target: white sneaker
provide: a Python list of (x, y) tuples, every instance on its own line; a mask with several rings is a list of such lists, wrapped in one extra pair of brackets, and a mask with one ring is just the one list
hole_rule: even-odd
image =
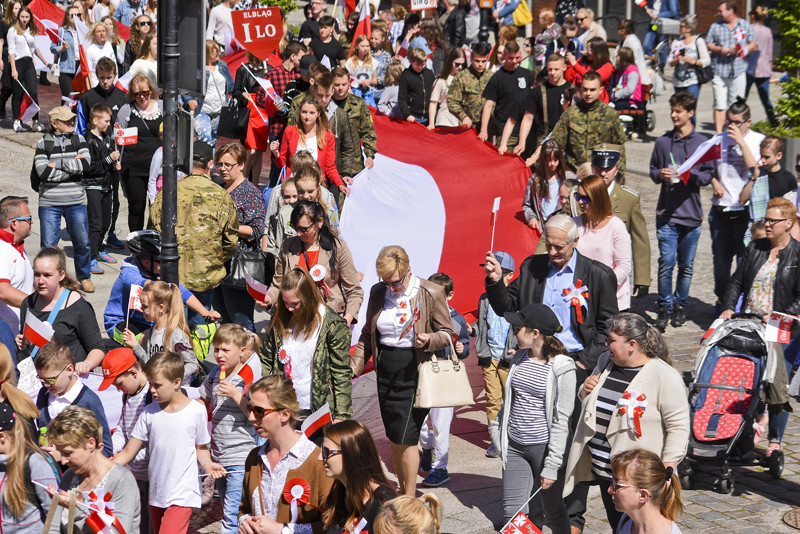
[(44, 132), (46, 128), (45, 125), (38, 121), (33, 122), (33, 130), (37, 132)]
[(21, 123), (19, 120), (15, 120), (13, 124), (13, 128), (14, 132), (18, 133), (23, 131), (23, 128)]

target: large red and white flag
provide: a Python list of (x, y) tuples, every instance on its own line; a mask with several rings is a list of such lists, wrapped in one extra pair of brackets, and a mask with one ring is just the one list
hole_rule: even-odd
[(257, 353), (254, 353), (236, 374), (242, 378), (245, 384), (243, 393), (247, 393), (254, 382), (262, 377), (262, 365)]
[(141, 294), (144, 286), (133, 284), (130, 286), (129, 297), (128, 309), (137, 311), (142, 312), (141, 301)]
[(79, 63), (80, 69), (75, 75), (72, 84), (72, 90), (82, 93), (93, 87), (94, 83), (88, 62), (87, 49), (91, 43), (89, 39), (89, 28), (81, 21), (79, 17), (75, 16), (73, 18), (75, 22), (78, 48), (79, 54)]
[(686, 161), (678, 167), (677, 171), (684, 183), (687, 184), (692, 169), (703, 163), (716, 160), (720, 160), (722, 157), (724, 143), (728, 137), (728, 132), (723, 132), (702, 143)]
[(58, 34), (58, 29), (64, 17), (64, 10), (58, 7), (48, 0), (33, 0), (28, 6), (33, 16), (33, 21), (41, 33), (45, 34), (55, 43), (59, 43)]
[(23, 98), (20, 109), (20, 116), (19, 118), (20, 122), (24, 123), (34, 118), (40, 111), (40, 107), (36, 103), (22, 84), (18, 80), (16, 81), (23, 89)]
[(59, 35), (59, 25), (54, 21), (47, 19), (41, 19), (34, 14), (34, 19), (37, 26), (43, 28), (44, 32), (53, 43), (57, 44), (60, 42)]
[[(367, 38), (371, 38), (371, 21), (370, 2), (367, 0), (362, 0), (362, 4), (359, 19), (356, 25), (353, 36), (353, 43), (355, 43), (356, 38), (361, 35), (365, 35)], [(355, 47), (351, 45), (350, 52), (351, 56), (355, 48)]]
[[(522, 198), (530, 172), (520, 157), (497, 154), (496, 148), (479, 141), (474, 130), (460, 127), (430, 131), (421, 125), (397, 121), (376, 113), (372, 113), (378, 140), (378, 154), (371, 169), (366, 169), (355, 177), (351, 193), (344, 204), (340, 230), (351, 251), (357, 271), (363, 274), (362, 287), (368, 288), (377, 283), (375, 260), (381, 248), (388, 245), (401, 245), (409, 253), (414, 275), (426, 278), (436, 272), (448, 272), (459, 289), (450, 305), (465, 315), (474, 316), (479, 298), (483, 292), (485, 275), (479, 264), (484, 263), (492, 228), (487, 224), (486, 211), (496, 197)], [(509, 252), (518, 264), (535, 250), (537, 236), (525, 223), (520, 204), (516, 209), (510, 208), (496, 212), (495, 249)], [(359, 340), (360, 325), (365, 324), (366, 307), (362, 306), (360, 318), (352, 339)]]
[(332, 417), (329, 405), (327, 401), (323, 406), (308, 416), (302, 424), (301, 426), (301, 430), (306, 437), (310, 438), (315, 432), (323, 427), (327, 424), (332, 422)]
[(41, 321), (32, 313), (29, 311), (27, 312), (23, 332), (23, 336), (31, 343), (40, 349), (51, 340), (54, 334), (54, 331), (52, 325), (46, 321)]

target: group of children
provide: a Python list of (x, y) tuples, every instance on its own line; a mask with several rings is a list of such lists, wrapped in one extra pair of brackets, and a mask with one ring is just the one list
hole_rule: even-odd
[[(187, 532), (192, 509), (201, 507), (200, 478), (207, 476), (217, 479), (217, 486), (223, 505), (223, 533), (237, 533), (245, 458), (256, 445), (255, 431), (247, 419), (247, 390), (256, 376), (247, 380), (240, 372), (260, 344), (259, 338), (235, 323), (221, 325), (213, 338), (214, 354), (219, 366), (207, 376), (198, 390), (200, 403), (190, 400), (183, 386), (188, 375), (186, 354), (177, 354), (174, 344), (163, 342), (165, 329), (178, 328), (165, 320), (165, 305), (156, 303), (158, 292), (166, 293), (174, 302), (176, 289), (156, 286), (164, 282), (150, 282), (141, 293), (145, 315), (155, 323), (135, 349), (125, 347), (108, 351), (102, 363), (104, 380), (98, 389), (104, 390), (113, 385), (123, 394), (121, 416), (112, 438), (103, 406), (97, 394), (82, 383), (76, 374), (69, 348), (57, 342), (50, 342), (42, 348), (34, 362), (38, 376), (43, 385), (36, 402), (41, 414), (37, 422), (43, 450), (59, 462), (59, 452), (46, 440), (47, 424), (70, 405), (86, 407), (93, 412), (102, 427), (103, 454), (121, 465), (128, 465), (137, 482), (142, 505), (142, 533), (151, 522), (153, 532)], [(199, 474), (198, 463), (206, 474)], [(148, 310), (158, 310), (151, 316)]]

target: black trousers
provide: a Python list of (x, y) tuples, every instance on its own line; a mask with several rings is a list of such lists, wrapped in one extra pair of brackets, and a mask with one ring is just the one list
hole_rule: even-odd
[(144, 170), (144, 174), (139, 170), (134, 170), (129, 167), (124, 167), (121, 173), (121, 181), (124, 192), (128, 201), (128, 225), (131, 232), (144, 229), (147, 195), (147, 186), (149, 178), (149, 168)]
[(104, 239), (109, 229), (111, 221), (111, 214), (112, 194), (110, 190), (106, 192), (99, 190), (86, 188), (87, 200), (87, 212), (89, 223), (89, 239), (92, 259), (96, 260), (100, 251)]
[[(18, 75), (18, 83), (12, 79), (12, 89), (13, 93), (12, 100), (12, 111), (14, 120), (19, 120), (20, 116), (21, 105), (23, 100), (24, 91), (20, 82), (36, 104), (38, 104), (38, 84), (36, 71), (31, 57), (27, 57), (16, 59), (16, 68)], [(38, 113), (33, 119), (38, 121)]]
[(59, 77), (59, 85), (62, 97), (69, 97), (70, 93), (74, 90), (72, 88), (72, 84), (75, 74), (73, 73), (68, 73), (60, 72)]

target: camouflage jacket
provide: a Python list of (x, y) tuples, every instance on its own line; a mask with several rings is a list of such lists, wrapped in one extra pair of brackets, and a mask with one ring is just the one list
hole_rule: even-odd
[[(359, 157), (361, 155), (362, 146), (365, 157), (374, 158), (377, 152), (377, 138), (371, 113), (364, 100), (350, 93), (348, 93), (343, 110), (345, 111), (350, 123), (351, 133), (353, 137), (353, 144)], [(364, 167), (363, 158), (358, 157), (354, 160), (353, 175), (358, 174)]]
[[(353, 176), (359, 172), (354, 170), (362, 168), (360, 147), (357, 148), (354, 142), (354, 135), (351, 129), (347, 114), (345, 111), (336, 107), (333, 118), (329, 120), (330, 129), (336, 140), (336, 166), (340, 175), (349, 176)], [(292, 102), (291, 108), (289, 112), (288, 125), (296, 125), (299, 113), (299, 107), (301, 102), (308, 96), (308, 92), (304, 92), (296, 97)], [(330, 104), (336, 106), (334, 102)]]
[[(341, 420), (350, 419), (353, 413), (351, 388), (352, 371), (350, 365), (350, 354), (351, 332), (345, 320), (329, 308), (325, 306), (325, 314), (317, 340), (311, 367), (312, 376), (311, 395), (311, 410), (315, 411), (327, 402), (330, 407), (332, 418)], [(285, 374), (284, 364), (279, 361), (279, 353), (283, 344), (282, 335), (275, 329), (269, 328), (258, 351), (264, 376), (278, 373)]]
[(555, 139), (564, 149), (567, 166), (573, 171), (584, 162), (591, 161), (592, 147), (604, 143), (621, 145), (618, 167), (621, 175), (625, 173), (625, 151), (624, 144), (627, 139), (621, 122), (615, 110), (608, 105), (599, 100), (587, 107), (581, 104), (574, 104), (564, 112), (550, 135), (550, 139)]
[(492, 72), (488, 68), (479, 76), (470, 68), (457, 74), (453, 79), (448, 90), (447, 103), (449, 111), (461, 121), (468, 115), (476, 129), (480, 128), (481, 116), (485, 101), (482, 95), (485, 87), (492, 76)]
[[(179, 274), (181, 283), (192, 292), (201, 292), (217, 287), (226, 275), (225, 263), (234, 255), (238, 242), (238, 215), (237, 210), (229, 194), (204, 174), (190, 174), (178, 180), (177, 203), (177, 221), (175, 227), (180, 258), (179, 263)], [(150, 227), (162, 232), (162, 192), (159, 192), (150, 209)]]

